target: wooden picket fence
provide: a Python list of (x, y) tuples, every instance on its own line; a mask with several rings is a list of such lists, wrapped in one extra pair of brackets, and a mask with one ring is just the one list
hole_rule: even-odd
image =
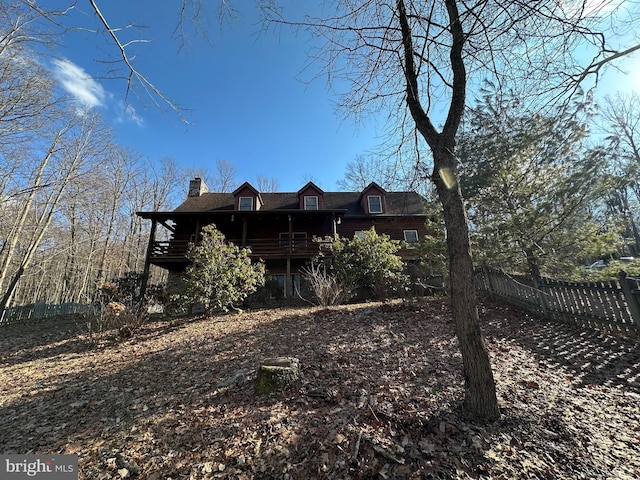
[(0, 312), (0, 326), (34, 321), (57, 316), (65, 316), (79, 314), (91, 313), (95, 311), (95, 305), (87, 304), (69, 303), (55, 304), (55, 305), (39, 303), (14, 307), (9, 307)]
[(636, 336), (640, 335), (640, 292), (639, 287), (640, 279), (627, 277), (623, 273), (619, 279), (605, 282), (567, 282), (545, 278), (535, 278), (530, 276), (510, 275), (500, 271), (485, 269), (476, 273), (476, 284), (479, 290), (493, 297), (498, 297), (534, 312), (548, 319), (573, 322), (583, 326)]

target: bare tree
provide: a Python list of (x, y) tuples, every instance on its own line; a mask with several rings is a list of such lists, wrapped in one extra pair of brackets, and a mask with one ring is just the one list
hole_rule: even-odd
[[(126, 231), (123, 225), (118, 223), (119, 212), (123, 207), (125, 195), (131, 184), (137, 181), (139, 174), (136, 168), (136, 154), (127, 149), (111, 144), (106, 144), (103, 151), (104, 159), (102, 171), (99, 177), (103, 197), (100, 203), (105, 214), (102, 219), (104, 231), (102, 253), (98, 262), (98, 268), (96, 278), (97, 284), (100, 285), (106, 280), (107, 272), (105, 271), (111, 247), (115, 240), (114, 235), (120, 235), (122, 231)], [(119, 258), (118, 263), (122, 264), (123, 258)]]
[(629, 94), (619, 94), (613, 97), (607, 97), (600, 110), (600, 114), (604, 121), (603, 129), (607, 135), (611, 151), (614, 157), (611, 167), (610, 176), (614, 187), (609, 194), (608, 207), (617, 215), (621, 217), (634, 240), (634, 248), (636, 255), (640, 252), (640, 218), (638, 214), (638, 208), (640, 204), (640, 96), (636, 93)]
[(434, 184), (443, 208), (451, 279), (451, 300), (457, 335), (462, 353), (465, 376), (465, 409), (473, 416), (496, 419), (499, 414), (494, 382), (486, 346), (480, 331), (467, 217), (458, 181), (458, 160), (456, 156), (456, 136), (464, 113), (468, 86), (492, 77), (500, 90), (505, 86), (535, 89), (544, 103), (566, 98), (584, 79), (581, 75), (587, 68), (573, 52), (579, 47), (593, 50), (596, 60), (610, 51), (601, 30), (603, 3), (599, 10), (590, 8), (590, 2), (534, 2), (480, 0), (469, 2), (438, 0), (432, 2), (371, 0), (363, 2), (345, 0), (332, 6), (332, 16), (321, 18), (309, 16), (297, 21), (286, 20), (273, 2), (266, 6), (271, 24), (292, 25), (309, 31), (315, 37), (323, 40), (311, 60), (330, 78), (349, 82), (350, 86), (340, 102), (348, 114), (361, 114), (372, 111), (389, 113), (388, 123), (398, 127), (392, 133), (392, 141), (411, 141), (418, 153), (426, 144), (432, 155), (433, 167), (428, 177)]
[[(98, 140), (97, 130), (100, 124), (95, 117), (88, 115), (77, 116), (72, 114), (55, 133), (49, 146), (42, 154), (27, 184), (29, 192), (20, 203), (19, 213), (9, 237), (8, 244), (0, 260), (0, 287), (3, 293), (0, 302), (0, 310), (6, 306), (15, 292), (16, 286), (38, 251), (55, 214), (59, 209), (67, 187), (73, 178), (81, 173), (83, 168), (95, 153), (93, 142)], [(17, 249), (19, 242), (21, 247)]]
[(147, 222), (135, 213), (141, 211), (158, 211), (169, 210), (176, 205), (183, 199), (176, 196), (183, 188), (182, 173), (174, 158), (166, 157), (157, 162), (146, 159), (142, 160), (137, 169), (135, 181), (130, 182), (124, 196), (125, 208), (123, 213), (128, 220), (128, 227), (124, 239), (124, 247), (126, 251), (126, 265), (129, 270), (136, 271), (142, 271), (149, 232)]
[[(426, 22), (411, 22), (403, 0), (398, 0), (397, 5), (398, 22), (401, 30), (406, 88), (406, 102), (418, 130), (433, 152), (434, 172), (431, 178), (435, 185), (442, 205), (447, 233), (447, 243), (451, 281), (452, 311), (456, 326), (456, 331), (462, 353), (465, 376), (465, 409), (476, 416), (492, 419), (499, 417), (499, 411), (494, 382), (487, 349), (480, 330), (475, 289), (473, 282), (473, 269), (466, 212), (457, 177), (457, 163), (455, 155), (455, 139), (465, 107), (466, 73), (463, 55), (465, 36), (456, 2), (452, 0), (445, 0), (446, 17), (440, 17), (432, 10), (427, 12)], [(442, 80), (451, 88), (449, 108), (445, 123), (441, 131), (437, 131), (423, 102), (419, 80), (422, 69), (422, 59), (418, 54), (424, 46), (415, 46), (414, 41), (422, 37), (424, 33), (433, 38), (445, 36), (450, 63), (449, 81)], [(434, 33), (431, 28), (438, 29), (438, 25), (447, 25)]]
[[(145, 34), (146, 25), (137, 24), (133, 20), (115, 25), (102, 8), (107, 2), (100, 0), (87, 0), (92, 15), (81, 12), (77, 0), (59, 1), (60, 7), (52, 7), (45, 2), (0, 0), (0, 24), (2, 28), (0, 35), (0, 56), (9, 47), (37, 42), (54, 47), (61, 36), (79, 30), (95, 33), (96, 41), (105, 55), (94, 60), (105, 64), (104, 77), (125, 82), (125, 96), (129, 102), (131, 96), (144, 104), (150, 104), (159, 110), (167, 113), (174, 112), (183, 123), (189, 123), (179, 104), (157, 86), (154, 81), (138, 68), (136, 60), (152, 42)], [(175, 26), (171, 34), (181, 50), (186, 47), (191, 36), (196, 35), (208, 38), (211, 26), (211, 17), (215, 16), (220, 24), (236, 18), (236, 11), (231, 2), (224, 0), (217, 2), (206, 2), (202, 0), (181, 0), (173, 4), (148, 3), (151, 9), (165, 8), (161, 15), (175, 14)]]
[(229, 161), (225, 159), (217, 159), (214, 172), (209, 166), (202, 167), (188, 168), (183, 171), (183, 189), (186, 196), (189, 178), (201, 178), (205, 183), (210, 191), (225, 193), (233, 191), (237, 185), (235, 178), (236, 172), (236, 167)]
[(338, 187), (345, 191), (361, 191), (372, 182), (375, 181), (383, 186), (380, 177), (380, 172), (381, 162), (375, 157), (371, 155), (357, 155), (353, 161), (347, 163), (344, 178), (337, 182)]
[(210, 188), (214, 191), (225, 193), (233, 191), (236, 187), (235, 176), (237, 172), (236, 167), (229, 161), (225, 159), (218, 159), (216, 162), (216, 175), (211, 181)]
[(256, 187), (258, 191), (263, 192), (277, 192), (279, 189), (279, 184), (278, 180), (274, 177), (266, 177), (259, 174), (256, 178)]

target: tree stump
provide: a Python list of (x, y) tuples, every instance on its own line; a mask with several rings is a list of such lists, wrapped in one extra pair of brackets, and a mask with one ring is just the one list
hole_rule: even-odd
[(256, 395), (262, 395), (287, 389), (295, 386), (299, 381), (299, 359), (291, 357), (277, 357), (275, 358), (268, 358), (264, 360), (258, 370), (258, 374), (254, 390)]

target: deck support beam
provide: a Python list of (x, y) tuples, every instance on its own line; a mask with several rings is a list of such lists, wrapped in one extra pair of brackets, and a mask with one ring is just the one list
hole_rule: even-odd
[(156, 219), (152, 219), (151, 229), (145, 257), (145, 262), (142, 276), (140, 289), (139, 296), (139, 300), (142, 300), (145, 296), (149, 278), (150, 266), (150, 261), (151, 251), (155, 242), (155, 236), (157, 227), (157, 223)]

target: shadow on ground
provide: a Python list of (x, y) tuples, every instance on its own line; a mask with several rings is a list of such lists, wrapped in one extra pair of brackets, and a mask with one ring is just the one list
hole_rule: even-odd
[(640, 394), (640, 340), (580, 327), (572, 324), (548, 321), (531, 315), (505, 303), (486, 301), (481, 307), (485, 334), (490, 343), (493, 338), (511, 339), (532, 352), (536, 358), (553, 367), (562, 367), (573, 373), (575, 385), (579, 387), (596, 384), (606, 386), (619, 386)]

